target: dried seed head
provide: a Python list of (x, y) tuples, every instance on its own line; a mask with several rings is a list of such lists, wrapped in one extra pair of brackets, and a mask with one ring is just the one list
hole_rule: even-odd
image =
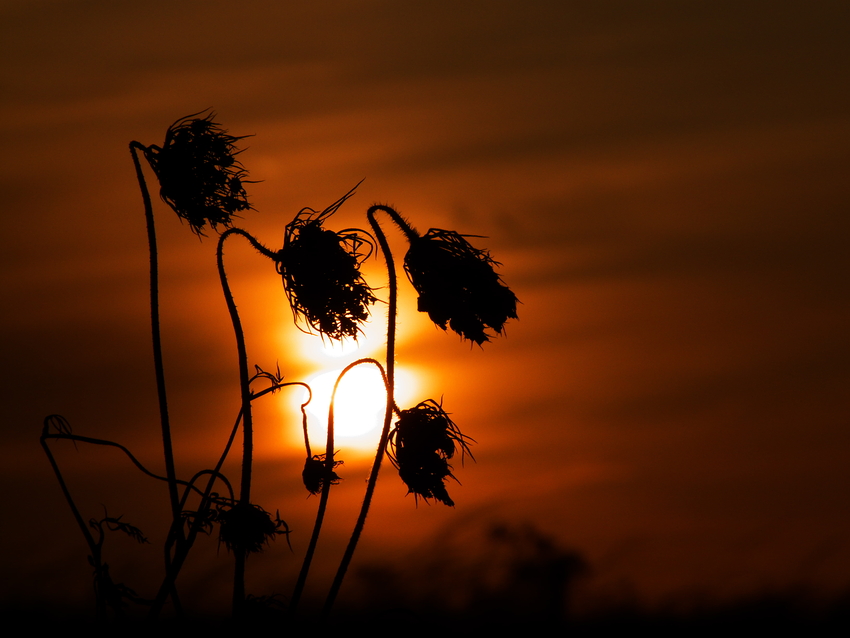
[(280, 528), (286, 524), (278, 518), (275, 522), (270, 514), (258, 505), (236, 503), (219, 506), (217, 519), (220, 523), (220, 541), (224, 543), (229, 550), (233, 551), (241, 549), (247, 553), (254, 553), (261, 552), (264, 546), (278, 534), (288, 532), (281, 532)]
[(240, 212), (251, 209), (243, 184), (248, 173), (235, 157), (239, 153), (234, 144), (243, 137), (232, 137), (214, 121), (214, 113), (202, 118), (188, 116), (177, 121), (167, 131), (163, 147), (149, 146), (145, 154), (159, 180), (161, 197), (181, 218), (187, 220), (195, 234), (202, 235), (207, 222), (215, 230), (219, 224), (228, 228), (232, 223), (232, 218)]
[(448, 459), (452, 459), (459, 446), (462, 456), (469, 453), (468, 442), (473, 440), (463, 435), (438, 402), (429, 399), (408, 410), (401, 411), (399, 418), (390, 434), (388, 456), (399, 471), (400, 477), (416, 497), (420, 496), (427, 500), (431, 498), (450, 506), (455, 505), (445, 489), (445, 478), (454, 478)]
[(307, 326), (305, 333), (313, 330), (333, 339), (356, 338), (360, 330), (359, 325), (368, 318), (370, 305), (378, 300), (360, 274), (359, 265), (372, 253), (372, 243), (365, 232), (355, 229), (347, 229), (337, 233), (323, 228), (322, 224), (352, 194), (353, 190), (323, 211), (318, 212), (308, 208), (303, 209), (287, 227), (283, 248), (280, 252), (277, 268), (282, 278), (297, 324), (300, 318)]
[(503, 283), (493, 268), (499, 264), (491, 258), (487, 251), (477, 249), (468, 242), (465, 236), (453, 231), (431, 229), (424, 235), (412, 240), (404, 262), (404, 267), (412, 284), (419, 294), (418, 310), (429, 314), (432, 321), (444, 330), (448, 326), (462, 337), (480, 345), (492, 336), (484, 330), (487, 326), (500, 335), (508, 318), (517, 318), (516, 308), (518, 301), (514, 293)]
[[(322, 491), (326, 480), (331, 485), (337, 485), (341, 479), (333, 470), (329, 471), (326, 465), (326, 454), (321, 454), (306, 459), (304, 468), (302, 474), (302, 479), (307, 490), (313, 495), (315, 495)], [(344, 463), (342, 461), (333, 461), (333, 469)]]

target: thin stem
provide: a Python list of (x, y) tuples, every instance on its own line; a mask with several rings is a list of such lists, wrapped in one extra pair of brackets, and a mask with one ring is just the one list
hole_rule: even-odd
[[(52, 419), (57, 418), (66, 423), (63, 416), (51, 415), (45, 418), (40, 442), (47, 456), (65, 498), (89, 548), (92, 564), (96, 574), (100, 575), (102, 571), (101, 548), (99, 543), (95, 541), (80, 513), (73, 499), (54, 456), (47, 443), (48, 439), (57, 437), (49, 434), (49, 426)], [(106, 612), (106, 605), (99, 587), (95, 587), (96, 611), (98, 617), (103, 617)]]
[(161, 340), (159, 313), (158, 260), (155, 225), (151, 200), (138, 155), (139, 150), (144, 154), (147, 150), (141, 143), (134, 141), (129, 144), (144, 204), (150, 257), (150, 290), (151, 324), (154, 360), (166, 474), (172, 514), (172, 527), (176, 529), (180, 517), (180, 513), (167, 398)]
[(47, 443), (47, 439), (53, 437), (48, 437), (43, 435), (40, 440), (42, 446), (47, 456), (59, 483), (64, 496), (80, 529), (83, 534), (86, 541), (90, 548), (94, 547), (95, 543), (75, 503), (65, 482), (60, 469)]
[[(160, 476), (147, 469), (125, 446), (111, 441), (62, 432), (55, 434), (48, 434), (48, 419), (59, 415), (52, 415), (45, 420), (45, 427), (41, 437), (41, 443), (53, 467), (66, 498), (93, 552), (93, 560), (97, 570), (100, 570), (100, 548), (102, 541), (95, 543), (87, 529), (72, 499), (54, 458), (46, 442), (51, 439), (67, 440), (95, 445), (119, 448), (137, 468), (146, 475), (159, 481), (168, 481), (167, 477)], [(174, 557), (169, 556), (173, 541), (174, 525), (164, 548), (166, 559), (166, 576), (149, 614), (154, 617), (158, 614), (168, 595), (172, 596), (175, 607), (179, 606), (174, 582), (194, 539), (184, 539), (179, 543)], [(181, 512), (190, 491), (194, 491), (201, 495), (203, 504), (208, 498), (215, 478), (223, 479), (232, 495), (232, 489), (224, 476), (220, 474), (219, 467), (213, 471), (203, 471), (199, 473), (188, 482), (177, 479), (176, 483), (186, 488), (180, 503)], [(204, 493), (193, 485), (197, 477), (210, 472), (213, 476)], [(197, 531), (193, 528), (195, 535)]]
[[(250, 494), (252, 471), (253, 439), (253, 421), (252, 417), (250, 381), (248, 371), (247, 354), (243, 329), (227, 278), (223, 261), (223, 244), (230, 235), (242, 235), (264, 256), (274, 259), (277, 254), (265, 247), (246, 232), (238, 228), (231, 228), (221, 234), (217, 249), (217, 264), (222, 287), (232, 322), (237, 345), (238, 364), (241, 394), (243, 437), (242, 471), (239, 502), (240, 506), (247, 506), (250, 502)], [(233, 607), (234, 616), (241, 615), (245, 594), (244, 571), (245, 573), (246, 551), (237, 546), (234, 550), (235, 560)]]
[(301, 405), (302, 421), (302, 427), (304, 438), (306, 455), (307, 459), (312, 459), (312, 451), (309, 438), (307, 414), (305, 408), (312, 400), (312, 390), (309, 385), (303, 384), (308, 391), (308, 400)]
[[(82, 442), (97, 445), (113, 447), (117, 448), (124, 452), (133, 464), (145, 474), (153, 478), (164, 482), (168, 480), (167, 477), (160, 476), (152, 472), (142, 465), (127, 448), (117, 443), (107, 440), (100, 439), (72, 434), (45, 434), (41, 435), (43, 441), (51, 439), (62, 440), (69, 440), (73, 442)], [(188, 482), (177, 479), (177, 484), (188, 486)], [(199, 494), (201, 490), (196, 490)]]
[[(154, 218), (150, 196), (146, 184), (138, 155), (139, 150), (146, 156), (148, 149), (136, 141), (129, 143), (144, 203), (150, 258), (150, 293), (152, 341), (163, 444), (163, 449), (172, 515), (168, 538), (177, 538), (178, 547), (183, 542), (182, 527), (180, 523), (180, 511), (177, 499), (176, 474), (168, 410), (162, 351), (159, 312), (158, 267), (158, 256)], [(168, 544), (166, 544), (164, 558), (166, 574), (172, 570), (171, 557)], [(177, 605), (176, 590), (171, 592)]]
[(325, 618), (329, 615), (346, 573), (363, 530), (376, 485), (381, 464), (385, 452), (392, 419), (394, 404), (394, 382), (397, 299), (397, 280), (393, 257), (385, 235), (375, 217), (376, 212), (382, 211), (388, 214), (409, 239), (419, 236), (406, 221), (391, 207), (380, 205), (374, 205), (367, 210), (367, 217), (380, 246), (386, 262), (388, 276), (389, 292), (386, 363), (387, 402), (385, 412), (384, 423), (360, 513), (334, 580), (328, 594), (322, 613)]
[[(66, 499), (91, 551), (91, 563), (94, 568), (98, 585), (95, 587), (97, 602), (98, 616), (104, 615), (109, 600), (104, 599), (102, 591), (108, 591), (111, 586), (106, 566), (102, 564), (102, 556), (103, 534), (99, 526), (99, 538), (96, 542), (85, 524), (72, 498), (56, 461), (47, 443), (51, 439), (72, 441), (74, 445), (78, 442), (117, 448), (123, 452), (137, 468), (150, 477), (162, 481), (168, 481), (167, 477), (163, 477), (155, 474), (142, 465), (126, 447), (111, 441), (72, 434), (66, 420), (58, 415), (50, 415), (45, 419), (43, 431), (40, 440), (56, 475)], [(162, 604), (167, 596), (171, 595), (176, 608), (180, 605), (173, 585), (162, 591)], [(55, 420), (59, 422), (57, 434), (49, 434), (49, 424)], [(170, 572), (172, 565), (166, 544), (166, 574)], [(188, 492), (191, 488), (200, 493), (201, 492), (190, 483), (178, 480), (178, 484), (185, 485)]]
[[(368, 363), (374, 364), (380, 371), (386, 388), (389, 395), (389, 386), (387, 376), (383, 367), (377, 360), (370, 358), (362, 358), (346, 366), (336, 380), (331, 397), (329, 408), (327, 440), (325, 458), (325, 478), (313, 530), (309, 544), (290, 603), (289, 609), (290, 613), (294, 612), (298, 605), (304, 588), (320, 533), (328, 501), (331, 484), (330, 478), (334, 467), (334, 421), (335, 399), (339, 384), (346, 373), (357, 366)], [(308, 459), (312, 458), (308, 450)]]
[[(181, 512), (184, 507), (191, 489), (200, 492), (194, 485), (195, 480), (206, 474), (210, 476), (205, 489), (201, 494), (201, 500), (198, 509), (198, 515), (202, 514), (209, 506), (210, 497), (215, 481), (220, 479), (229, 490), (231, 501), (234, 497), (233, 490), (229, 482), (221, 472), (222, 467), (230, 450), (242, 419), (241, 407), (224, 449), (214, 469), (200, 471), (190, 480), (180, 502)], [(177, 551), (174, 557), (171, 570), (167, 573), (149, 613), (149, 617), (155, 617), (159, 614), (172, 585), (176, 580), (201, 528), (201, 524), (197, 521), (190, 529), (185, 542)], [(300, 385), (310, 390), (309, 386), (301, 382), (288, 382), (286, 383), (275, 383), (271, 386), (253, 394), (251, 399), (256, 399), (290, 385)]]

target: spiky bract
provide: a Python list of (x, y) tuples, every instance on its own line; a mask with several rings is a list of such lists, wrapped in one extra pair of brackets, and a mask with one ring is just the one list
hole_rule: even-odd
[(464, 236), (456, 232), (432, 228), (424, 235), (412, 240), (404, 261), (404, 267), (412, 284), (419, 294), (418, 305), (419, 312), (427, 312), (432, 321), (445, 330), (447, 325), (462, 337), (480, 345), (492, 336), (484, 330), (487, 326), (500, 335), (508, 318), (517, 318), (516, 309), (518, 300), (513, 292), (503, 284), (494, 267), (499, 265), (486, 250), (475, 249)]
[(243, 137), (232, 137), (213, 120), (215, 114), (211, 113), (204, 117), (187, 116), (175, 122), (168, 130), (162, 148), (153, 145), (148, 147), (145, 154), (159, 180), (161, 197), (181, 218), (186, 220), (195, 234), (202, 235), (207, 223), (215, 230), (218, 225), (229, 227), (237, 213), (251, 209), (243, 184), (246, 183), (247, 172), (235, 156), (239, 153), (234, 144)]

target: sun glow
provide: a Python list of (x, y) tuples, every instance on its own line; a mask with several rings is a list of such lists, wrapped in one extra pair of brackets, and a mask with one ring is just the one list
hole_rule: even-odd
[[(383, 423), (386, 404), (386, 391), (380, 372), (374, 364), (364, 363), (349, 370), (340, 380), (334, 403), (334, 425), (335, 445), (338, 449), (349, 448), (367, 451), (375, 448)], [(307, 407), (309, 432), (314, 454), (323, 453), (325, 448), (330, 403), (335, 383), (344, 368), (317, 374), (307, 380), (313, 391), (313, 399)], [(416, 393), (416, 381), (411, 370), (396, 368), (395, 379), (396, 404), (405, 405), (411, 402)]]
[[(361, 326), (362, 331), (357, 339), (332, 340), (296, 331), (287, 331), (282, 337), (283, 347), (290, 352), (297, 352), (304, 368), (301, 379), (311, 387), (313, 399), (306, 407), (311, 451), (313, 455), (325, 453), (330, 400), (334, 386), (344, 368), (358, 359), (372, 358), (384, 363), (386, 343), (386, 327), (385, 314), (379, 306), (372, 318)], [(349, 370), (340, 381), (335, 401), (334, 420), (335, 446), (342, 458), (348, 458), (353, 453), (364, 458), (374, 453), (383, 424), (386, 405), (386, 392), (380, 371), (374, 363), (363, 363)], [(429, 376), (422, 368), (397, 365), (395, 371), (395, 402), (402, 409), (412, 406), (423, 399), (421, 395), (429, 384)], [(407, 329), (400, 329), (396, 344), (408, 341), (415, 330), (416, 321), (406, 321)], [(303, 435), (287, 429), (291, 444), (303, 449)]]

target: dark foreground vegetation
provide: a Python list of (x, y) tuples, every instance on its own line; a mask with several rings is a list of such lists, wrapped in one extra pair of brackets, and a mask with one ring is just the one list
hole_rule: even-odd
[(644, 610), (632, 605), (623, 605), (559, 618), (545, 617), (515, 609), (507, 613), (494, 609), (462, 610), (431, 609), (426, 611), (402, 607), (384, 607), (377, 603), (371, 608), (352, 609), (340, 604), (334, 618), (321, 624), (316, 621), (291, 622), (280, 612), (268, 612), (238, 621), (228, 617), (216, 617), (157, 619), (93, 619), (90, 612), (35, 605), (25, 608), (6, 609), (4, 615), (10, 626), (18, 628), (9, 635), (28, 635), (42, 631), (60, 631), (65, 635), (73, 635), (78, 631), (87, 635), (134, 636), (232, 636), (255, 632), (265, 636), (274, 635), (309, 636), (318, 634), (358, 631), (380, 636), (447, 636), (523, 634), (531, 631), (577, 636), (622, 635), (643, 632), (655, 636), (709, 636), (775, 632), (786, 635), (846, 635), (850, 627), (850, 594), (827, 601), (814, 601), (795, 593), (757, 596), (730, 603), (696, 606), (686, 609), (666, 609)]

